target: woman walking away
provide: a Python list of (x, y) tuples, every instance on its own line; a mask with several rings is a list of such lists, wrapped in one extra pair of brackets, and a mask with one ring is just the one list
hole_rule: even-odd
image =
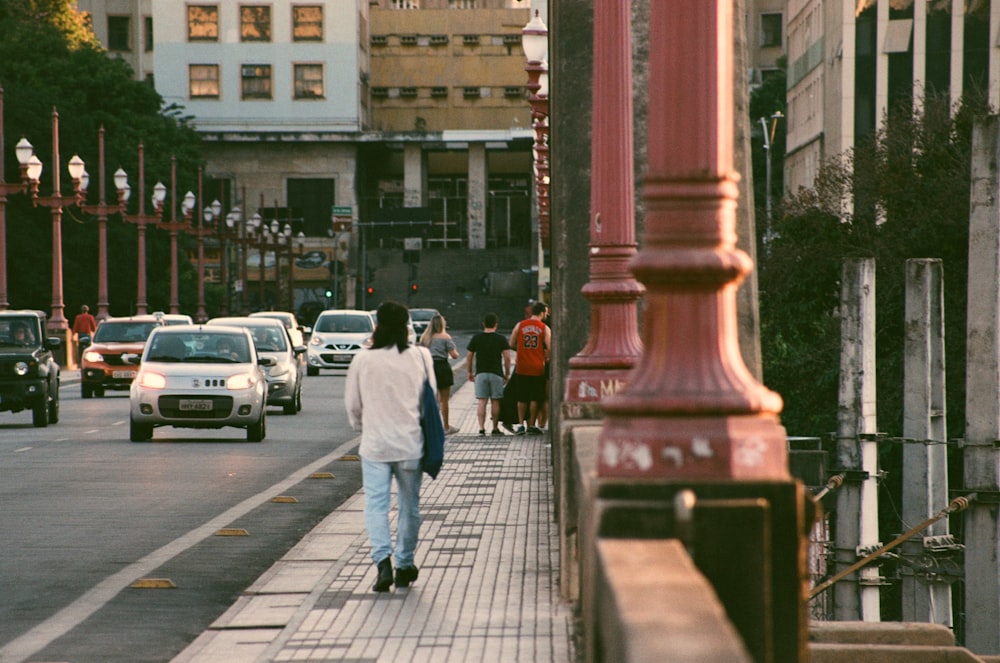
[[(377, 324), (372, 339), (372, 347), (356, 355), (347, 372), (345, 388), (345, 404), (351, 426), (361, 433), (360, 450), (365, 498), (365, 523), (371, 547), (371, 556), (378, 569), (374, 592), (386, 592), (394, 582), (396, 587), (407, 587), (419, 577), (414, 555), (420, 529), (419, 496), (422, 474), (420, 463), (423, 447), (421, 425), (421, 398), (425, 376), (429, 377), (432, 388), (436, 386), (430, 353), (424, 346), (408, 346), (408, 310), (396, 302), (386, 302), (377, 310)], [(398, 529), (394, 556), (390, 527), (391, 485), (394, 477), (397, 485)], [(395, 559), (396, 573), (393, 579), (393, 555)]]
[(456, 344), (446, 330), (446, 321), (442, 315), (436, 314), (431, 319), (427, 327), (419, 339), (419, 343), (430, 350), (436, 379), (438, 400), (446, 434), (456, 433), (459, 429), (449, 426), (449, 406), (450, 392), (454, 382), (454, 375), (448, 358), (456, 360), (459, 356)]

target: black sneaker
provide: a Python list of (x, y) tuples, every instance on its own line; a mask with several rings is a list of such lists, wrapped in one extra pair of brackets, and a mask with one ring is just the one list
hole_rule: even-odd
[(374, 592), (384, 592), (388, 591), (393, 582), (393, 570), (390, 558), (387, 557), (378, 563), (378, 572), (377, 579), (373, 587)]
[(395, 582), (395, 586), (398, 588), (402, 588), (409, 587), (410, 584), (417, 580), (419, 573), (418, 567), (413, 566), (411, 567), (405, 567), (396, 569)]
[(492, 436), (504, 436), (504, 434), (499, 428), (495, 428), (492, 432)]
[(478, 433), (479, 436), (485, 436), (485, 431), (484, 429), (480, 429)]
[(527, 434), (536, 435), (541, 435), (545, 433), (542, 429), (535, 426), (531, 426), (527, 428)]
[(501, 421), (500, 425), (501, 429), (510, 435), (514, 435), (515, 431), (513, 427), (506, 423)]

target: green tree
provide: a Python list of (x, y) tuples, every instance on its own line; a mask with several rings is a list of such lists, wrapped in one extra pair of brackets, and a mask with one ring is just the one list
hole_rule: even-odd
[(778, 234), (768, 255), (760, 258), (762, 348), (766, 383), (785, 397), (784, 423), (792, 434), (819, 435), (836, 430), (840, 332), (837, 314), (842, 262), (849, 257), (870, 257), (876, 259), (876, 340), (879, 431), (901, 436), (905, 289), (905, 260), (913, 258), (941, 258), (944, 266), (946, 357), (949, 436), (960, 435), (964, 425), (965, 324), (971, 136), (974, 117), (990, 111), (979, 95), (968, 95), (953, 109), (945, 98), (927, 97), (921, 111), (903, 107), (886, 117), (882, 130), (847, 153), (823, 165), (814, 187), (787, 198), (775, 225)]
[[(72, 0), (0, 0), (0, 86), (4, 91), (5, 164), (8, 181), (15, 179), (18, 170), (12, 147), (21, 136), (28, 137), (45, 166), (40, 187), (41, 196), (52, 192), (52, 114), (58, 111), (62, 193), (70, 194), (71, 184), (65, 169), (70, 156), (78, 153), (85, 161), (92, 180), (88, 200), (92, 205), (98, 199), (98, 133), (105, 127), (107, 199), (116, 200), (111, 174), (120, 166), (128, 172), (133, 195), (129, 211), (136, 211), (138, 194), (138, 144), (144, 143), (147, 200), (156, 180), (170, 186), (170, 158), (177, 156), (178, 199), (189, 189), (194, 191), (197, 165), (200, 161), (198, 137), (179, 108), (167, 105), (149, 84), (134, 80), (128, 64), (108, 57)], [(11, 196), (7, 216), (9, 298), (12, 306), (48, 310), (51, 303), (51, 211), (43, 207), (34, 208), (27, 196)], [(63, 216), (64, 299), (70, 316), (81, 303), (95, 304), (97, 293), (97, 225), (95, 219), (69, 206)], [(114, 215), (108, 223), (109, 295), (113, 315), (133, 312), (136, 298), (136, 228)], [(147, 234), (148, 300), (151, 308), (167, 308), (169, 300), (169, 254), (167, 234), (151, 229)], [(193, 308), (194, 288), (187, 278), (180, 298)], [(183, 271), (192, 267), (182, 260)]]

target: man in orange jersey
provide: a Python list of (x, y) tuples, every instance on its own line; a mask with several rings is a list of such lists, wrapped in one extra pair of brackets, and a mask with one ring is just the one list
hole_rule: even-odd
[(515, 326), (511, 334), (509, 344), (516, 351), (515, 369), (520, 385), (518, 390), (518, 415), (520, 424), (515, 434), (542, 434), (542, 430), (536, 425), (539, 405), (544, 399), (546, 386), (545, 369), (551, 346), (551, 331), (544, 321), (548, 307), (542, 302), (535, 302), (532, 307), (532, 315)]

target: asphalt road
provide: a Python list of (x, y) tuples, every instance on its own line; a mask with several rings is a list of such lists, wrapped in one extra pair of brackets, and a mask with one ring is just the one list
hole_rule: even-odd
[[(229, 607), (244, 590), (332, 510), (360, 488), (360, 463), (345, 457), (356, 452), (355, 433), (347, 426), (343, 403), (343, 371), (326, 371), (305, 381), (303, 410), (294, 417), (269, 408), (267, 438), (261, 443), (247, 443), (243, 430), (156, 429), (152, 443), (136, 444), (128, 441), (128, 398), (126, 392), (110, 392), (106, 398), (81, 399), (79, 384), (63, 385), (60, 423), (41, 429), (33, 428), (30, 412), (0, 414), (0, 662), (38, 661), (109, 662), (169, 661)], [(175, 588), (131, 588), (135, 580), (168, 579)], [(246, 536), (219, 535), (224, 529), (246, 530)], [(316, 473), (332, 473), (334, 478), (315, 478)], [(293, 497), (296, 501), (271, 501), (278, 497)]]

